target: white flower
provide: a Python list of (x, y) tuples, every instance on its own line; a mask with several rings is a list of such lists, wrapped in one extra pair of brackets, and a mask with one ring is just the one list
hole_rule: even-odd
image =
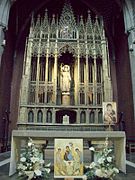
[(17, 174), (20, 176), (24, 175), (23, 174), (21, 171)]
[(27, 168), (27, 167), (21, 164), (18, 166), (18, 169), (25, 171)]
[(42, 172), (38, 169), (33, 172), (38, 176), (41, 176), (42, 174)]
[(47, 167), (50, 167), (51, 163), (49, 163), (45, 166)]
[(101, 158), (98, 159), (98, 162), (99, 164), (103, 164), (105, 159), (101, 157)]
[(89, 150), (91, 151), (95, 151), (94, 147), (90, 147)]
[(26, 158), (24, 157), (23, 157), (19, 160), (22, 162), (26, 162)]
[(33, 140), (30, 138), (29, 137), (28, 146), (31, 147), (33, 143)]
[(28, 168), (22, 164), (19, 164), (17, 169), (20, 170), (26, 170)]
[(28, 146), (31, 147), (32, 146), (32, 142), (28, 142)]
[(36, 157), (32, 157), (31, 160), (33, 163), (40, 161), (38, 160), (40, 159)]
[(24, 165), (22, 169), (25, 170), (28, 168), (25, 166)]
[(41, 159), (40, 162), (42, 164), (44, 164), (44, 160)]
[(87, 180), (87, 176), (85, 175), (83, 175), (83, 180)]
[(30, 163), (25, 163), (28, 165), (26, 166), (31, 166)]
[(112, 152), (112, 149), (110, 149), (109, 148), (108, 153)]
[(113, 170), (115, 173), (119, 173), (119, 170), (118, 169), (114, 167)]
[(104, 175), (101, 169), (96, 169), (95, 174), (96, 176), (100, 177), (104, 177)]
[(95, 167), (96, 163), (94, 162), (92, 162), (89, 167), (91, 169), (93, 169)]
[(31, 160), (31, 162), (35, 163), (36, 161), (35, 157), (33, 157), (29, 160)]
[(112, 162), (112, 157), (107, 157), (107, 161), (110, 162)]
[(48, 173), (50, 173), (50, 169), (49, 168), (45, 168), (45, 171)]
[(18, 169), (22, 169), (23, 165), (22, 164), (18, 164), (17, 170)]

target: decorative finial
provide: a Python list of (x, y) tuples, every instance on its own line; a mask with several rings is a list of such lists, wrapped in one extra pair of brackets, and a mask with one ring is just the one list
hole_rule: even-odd
[(96, 14), (95, 18), (96, 22), (98, 20), (98, 16)]

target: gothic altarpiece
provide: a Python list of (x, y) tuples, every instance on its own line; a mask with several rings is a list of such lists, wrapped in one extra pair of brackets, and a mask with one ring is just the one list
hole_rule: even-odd
[[(81, 17), (76, 21), (71, 5), (65, 2), (60, 18), (54, 15), (50, 21), (47, 9), (43, 18), (40, 14), (36, 20), (32, 17), (29, 36), (27, 39), (25, 49), (23, 71), (20, 93), (20, 103), (18, 119), (18, 126), (19, 130), (14, 130), (12, 134), (11, 156), (10, 169), (9, 175), (11, 175), (16, 172), (16, 164), (20, 152), (22, 140), (26, 140), (29, 136), (37, 140), (41, 143), (40, 140), (47, 141), (49, 140), (50, 142), (56, 138), (82, 138), (87, 141), (88, 146), (88, 140), (92, 141), (95, 138), (102, 141), (107, 135), (114, 140), (116, 161), (117, 166), (124, 172), (126, 171), (125, 167), (125, 135), (123, 132), (109, 131), (103, 132), (104, 128), (102, 113), (102, 102), (112, 102), (112, 90), (110, 72), (109, 55), (108, 46), (102, 19), (95, 16), (92, 17), (90, 11), (88, 11), (87, 18)], [(96, 125), (96, 129), (92, 129)]]
[(48, 12), (46, 9), (44, 17), (38, 16), (37, 20), (32, 18), (29, 36), (27, 39), (25, 51), (23, 71), (20, 98), (20, 111), (18, 120), (18, 124), (25, 123), (37, 123), (49, 124), (62, 123), (63, 118), (66, 114), (69, 118), (69, 123), (84, 124), (99, 123), (103, 123), (102, 116), (102, 101), (112, 101), (112, 91), (110, 75), (110, 70), (108, 46), (103, 25), (103, 21), (95, 16), (96, 17), (91, 18), (91, 13), (89, 10), (86, 20), (82, 15), (77, 22), (70, 4), (65, 4), (63, 8), (61, 16), (59, 18), (53, 15), (50, 21), (48, 17)]

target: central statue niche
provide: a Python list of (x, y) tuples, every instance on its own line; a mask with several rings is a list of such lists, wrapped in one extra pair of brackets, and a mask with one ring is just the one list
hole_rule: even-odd
[(59, 71), (58, 76), (58, 84), (61, 97), (61, 104), (64, 105), (70, 105), (74, 104), (74, 58), (72, 54), (68, 52), (64, 53), (62, 53), (61, 58), (60, 56), (59, 60), (58, 69), (59, 67), (58, 73)]
[(70, 95), (70, 87), (71, 79), (70, 70), (70, 66), (65, 64), (66, 65), (62, 65), (61, 63), (61, 89), (62, 93), (69, 93)]

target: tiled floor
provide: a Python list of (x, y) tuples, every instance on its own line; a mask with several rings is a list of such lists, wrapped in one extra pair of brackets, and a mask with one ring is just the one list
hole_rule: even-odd
[[(127, 165), (127, 174), (121, 173), (118, 174), (115, 178), (115, 180), (135, 180), (135, 168), (132, 167)], [(8, 176), (9, 168), (9, 163), (5, 165), (0, 167), (0, 180), (17, 180), (17, 174), (14, 175), (10, 177)], [(131, 162), (135, 163), (135, 153), (131, 155), (127, 155), (127, 160), (129, 161), (133, 161)], [(5, 159), (2, 157), (4, 155), (4, 157), (9, 158), (9, 155), (5, 154), (7, 155), (4, 154), (3, 155), (0, 155), (0, 159), (3, 160)], [(50, 180), (54, 180), (53, 176), (53, 172), (52, 171), (50, 178)], [(61, 178), (60, 180), (62, 180)]]

